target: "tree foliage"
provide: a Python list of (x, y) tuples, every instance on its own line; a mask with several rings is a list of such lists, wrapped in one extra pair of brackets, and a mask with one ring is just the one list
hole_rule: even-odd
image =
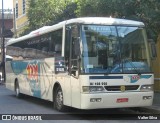
[(29, 0), (29, 7), (27, 16), (28, 16), (29, 21), (29, 25), (32, 29), (36, 29), (43, 26), (48, 25), (51, 21), (57, 17), (57, 15), (63, 12), (63, 7), (64, 9), (65, 4), (64, 0), (57, 0), (59, 1), (55, 0)]
[(28, 30), (33, 30), (41, 27), (47, 25), (51, 25), (64, 20), (77, 17), (92, 16), (97, 16), (108, 17), (110, 16), (118, 18), (123, 18), (136, 20), (141, 21), (145, 23), (147, 27), (147, 31), (150, 37), (155, 39), (158, 33), (160, 33), (160, 28), (158, 28), (160, 25), (159, 18), (160, 20), (160, 7), (159, 9), (160, 4), (160, 0), (74, 0), (74, 3), (73, 0), (29, 0), (29, 6), (28, 13), (29, 25)]
[(23, 33), (20, 35), (24, 35), (27, 34), (31, 31), (39, 28), (45, 26), (52, 25), (61, 21), (72, 18), (75, 18), (76, 16), (75, 10), (77, 9), (77, 6), (76, 2), (72, 2), (72, 0), (29, 0), (28, 3), (28, 9), (27, 13), (29, 24), (25, 29)]
[(77, 12), (78, 16), (103, 16), (107, 17), (110, 16), (118, 18), (123, 18), (136, 20), (144, 22), (146, 24), (147, 30), (149, 37), (154, 39), (155, 40), (156, 40), (156, 36), (160, 33), (160, 28), (158, 28), (160, 24), (159, 20), (160, 18), (160, 7), (159, 9), (160, 4), (160, 0), (78, 0), (78, 7)]
[(72, 3), (66, 4), (66, 5), (63, 9), (63, 11), (61, 13), (57, 14), (56, 18), (52, 18), (54, 19), (50, 22), (50, 25), (52, 25), (59, 22), (69, 19), (77, 17), (76, 15), (76, 11), (75, 11), (77, 8), (77, 4), (75, 3), (70, 2)]

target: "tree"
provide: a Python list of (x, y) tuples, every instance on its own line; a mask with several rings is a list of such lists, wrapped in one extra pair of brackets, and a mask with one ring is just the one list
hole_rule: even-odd
[(90, 16), (95, 16), (110, 17), (110, 16), (118, 18), (123, 18), (141, 21), (145, 23), (147, 30), (149, 38), (156, 40), (157, 36), (160, 32), (160, 28), (158, 28), (160, 25), (159, 18), (160, 20), (160, 10), (159, 5), (160, 7), (160, 0), (74, 0), (74, 3), (73, 0), (29, 0), (29, 7), (28, 12), (29, 26), (25, 31), (27, 32), (33, 30), (34, 30), (43, 26), (52, 25), (61, 21), (68, 19), (77, 17)]
[(76, 2), (72, 2), (72, 0), (29, 0), (28, 3), (29, 5), (27, 14), (29, 22), (29, 24), (21, 35), (24, 35), (29, 33), (30, 31), (35, 30), (41, 27), (45, 26), (52, 25), (59, 22), (68, 19), (77, 17), (75, 11), (77, 8)]
[(29, 0), (29, 7), (27, 16), (28, 16), (29, 23), (29, 27), (32, 29), (36, 29), (49, 24), (55, 17), (56, 19), (57, 14), (62, 13), (63, 11), (63, 7), (64, 9), (65, 4), (64, 0), (57, 0), (59, 1), (55, 0)]
[(160, 1), (158, 0), (117, 0), (78, 0), (77, 3), (78, 7), (77, 12), (78, 16), (104, 16), (104, 17), (108, 16), (108, 17), (110, 16), (118, 18), (122, 18), (131, 19), (135, 20), (142, 21), (146, 24), (147, 30), (149, 37), (149, 38), (153, 38), (155, 41), (157, 37), (158, 36), (156, 35), (160, 33), (160, 29), (158, 28), (160, 24), (159, 20), (160, 18), (160, 10), (159, 5), (160, 7)]
[(62, 12), (57, 14), (56, 18), (52, 18), (54, 19), (50, 22), (50, 25), (54, 25), (53, 24), (69, 19), (78, 17), (76, 15), (77, 4), (74, 2), (68, 2), (70, 3), (66, 4), (65, 9), (64, 7)]
[(155, 40), (155, 42), (158, 35), (160, 32), (159, 25), (160, 27), (160, 21), (159, 23), (160, 15), (160, 10), (159, 5), (160, 7), (160, 1), (158, 0), (139, 0), (138, 3), (139, 1), (138, 7), (139, 5), (139, 11), (137, 15), (146, 25), (149, 38), (151, 38)]

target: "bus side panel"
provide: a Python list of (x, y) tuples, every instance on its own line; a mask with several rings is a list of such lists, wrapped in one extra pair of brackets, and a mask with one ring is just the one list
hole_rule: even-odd
[(81, 107), (81, 93), (80, 92), (81, 88), (80, 83), (80, 79), (77, 79), (73, 77), (71, 77), (71, 89), (72, 93), (71, 91), (72, 97), (72, 107), (79, 108)]
[(19, 85), (21, 94), (22, 93), (27, 95), (31, 95), (30, 94), (28, 91), (29, 89), (27, 85), (28, 79), (27, 71), (28, 73), (27, 69), (29, 61), (13, 61), (12, 63), (12, 67), (13, 71), (17, 74), (17, 77), (15, 79), (17, 78)]
[(23, 77), (23, 73), (22, 72), (23, 70), (22, 65), (23, 67), (23, 62), (17, 61), (13, 61), (11, 62), (6, 62), (6, 87), (11, 90), (14, 91), (15, 89), (15, 81), (18, 80), (17, 82), (18, 82), (20, 88), (20, 92), (23, 93), (24, 93), (26, 88), (25, 87), (25, 81)]
[(46, 100), (53, 101), (53, 88), (55, 84), (56, 83), (60, 84), (61, 88), (62, 88), (64, 101), (64, 105), (71, 106), (71, 90), (70, 85), (71, 87), (70, 82), (70, 76), (67, 75), (69, 74), (65, 72), (61, 73), (56, 73), (55, 70), (55, 58), (47, 58), (49, 59), (41, 60), (39, 71), (39, 77), (41, 92), (41, 98)]
[[(29, 95), (39, 98), (42, 98), (42, 91), (45, 91), (43, 90), (41, 89), (46, 89), (48, 91), (47, 89), (49, 89), (48, 87), (48, 83), (46, 82), (50, 82), (50, 78), (49, 80), (50, 75), (47, 74), (48, 69), (47, 68), (45, 64), (48, 64), (43, 61), (45, 60), (29, 60), (28, 62), (27, 60), (27, 65), (25, 69), (24, 67), (24, 78), (25, 78), (27, 79), (23, 81), (27, 82), (25, 84), (26, 90), (26, 94)], [(42, 83), (45, 83), (46, 86), (43, 85), (43, 87), (42, 87)], [(46, 96), (45, 98), (43, 94), (43, 98), (46, 99)], [(43, 72), (43, 68), (44, 70), (46, 72)]]
[(6, 88), (11, 90), (14, 91), (13, 82), (14, 84), (14, 74), (11, 67), (11, 63), (10, 62), (6, 62)]
[(63, 94), (64, 101), (63, 99), (64, 102), (64, 105), (71, 106), (72, 105), (72, 101), (71, 92), (72, 94), (71, 85), (71, 77), (70, 74), (69, 76), (67, 72), (66, 75), (63, 75), (64, 80), (63, 78), (64, 84), (62, 85), (61, 83)]
[[(14, 91), (15, 87), (15, 81), (17, 80), (18, 83), (20, 88), (20, 93), (21, 93), (32, 96), (39, 97), (40, 97), (39, 94), (40, 96), (39, 92), (39, 88), (36, 87), (40, 87), (36, 85), (38, 84), (39, 86), (39, 83), (36, 78), (38, 77), (38, 75), (35, 70), (36, 70), (36, 66), (38, 66), (37, 62), (35, 61), (37, 60), (29, 60), (25, 61), (17, 61), (7, 62), (6, 65), (6, 87), (9, 89)], [(36, 93), (33, 93), (34, 92)]]
[(39, 73), (38, 71), (39, 77), (38, 75), (38, 80), (40, 83), (41, 98), (46, 100), (53, 101), (53, 87), (56, 80), (55, 81), (55, 76), (54, 72), (55, 74), (54, 58), (49, 58), (39, 61), (40, 63), (38, 64), (40, 64), (38, 69)]
[(27, 72), (26, 68), (27, 69), (28, 62), (20, 61), (11, 61), (13, 62), (8, 62), (6, 65), (6, 87), (14, 91), (15, 85), (15, 81), (17, 81), (19, 85), (20, 89), (20, 93), (27, 94), (25, 95), (29, 95), (33, 96), (29, 93), (31, 91), (29, 91), (30, 89), (28, 85), (27, 85), (28, 83)]
[(52, 92), (53, 88), (54, 80), (53, 81), (54, 77), (51, 76), (53, 75), (40, 75), (40, 85), (41, 97), (40, 98), (51, 101), (53, 100), (52, 94), (53, 96), (53, 90)]

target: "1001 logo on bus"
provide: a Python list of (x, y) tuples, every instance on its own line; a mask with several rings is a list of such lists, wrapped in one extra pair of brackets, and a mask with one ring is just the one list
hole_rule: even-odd
[(140, 78), (140, 76), (138, 75), (134, 75), (133, 77), (132, 75), (132, 80), (139, 80)]
[(38, 81), (38, 64), (28, 64), (26, 69), (27, 71), (27, 77), (29, 80), (33, 80)]

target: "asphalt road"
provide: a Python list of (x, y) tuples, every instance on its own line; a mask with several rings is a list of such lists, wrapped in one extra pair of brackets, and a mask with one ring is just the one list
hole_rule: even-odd
[[(138, 120), (138, 116), (145, 116), (143, 115), (148, 113), (144, 112), (140, 112), (130, 109), (127, 108), (123, 109), (124, 108), (118, 109), (113, 109), (93, 110), (81, 110), (70, 108), (67, 112), (63, 113), (59, 112), (52, 108), (52, 103), (47, 101), (35, 98), (28, 96), (24, 96), (24, 97), (20, 99), (16, 98), (14, 92), (10, 91), (11, 90), (6, 89), (4, 85), (0, 85), (0, 112), (1, 116), (0, 117), (7, 115), (11, 115), (15, 121), (11, 121), (17, 123), (22, 121), (18, 121), (15, 119), (19, 117), (16, 116), (20, 116), (19, 118), (22, 119), (23, 117), (23, 121), (26, 117), (28, 120), (28, 116), (39, 116), (43, 121), (33, 121), (38, 123), (41, 122), (49, 123), (52, 122), (65, 122), (74, 123), (74, 122), (78, 123), (83, 121), (83, 123), (87, 122), (94, 122), (94, 123), (98, 122), (105, 123), (106, 121), (110, 123), (115, 122), (124, 122), (122, 123), (131, 122), (135, 123), (138, 122), (142, 122), (146, 123), (146, 122), (150, 123), (151, 121), (147, 120), (147, 121), (142, 120)], [(160, 122), (160, 121), (154, 120), (151, 122), (155, 123)], [(34, 122), (32, 121), (25, 121), (28, 122)], [(0, 123), (3, 122), (1, 119)], [(7, 122), (12, 122), (10, 121), (4, 121)], [(127, 120), (131, 119), (131, 121)]]

